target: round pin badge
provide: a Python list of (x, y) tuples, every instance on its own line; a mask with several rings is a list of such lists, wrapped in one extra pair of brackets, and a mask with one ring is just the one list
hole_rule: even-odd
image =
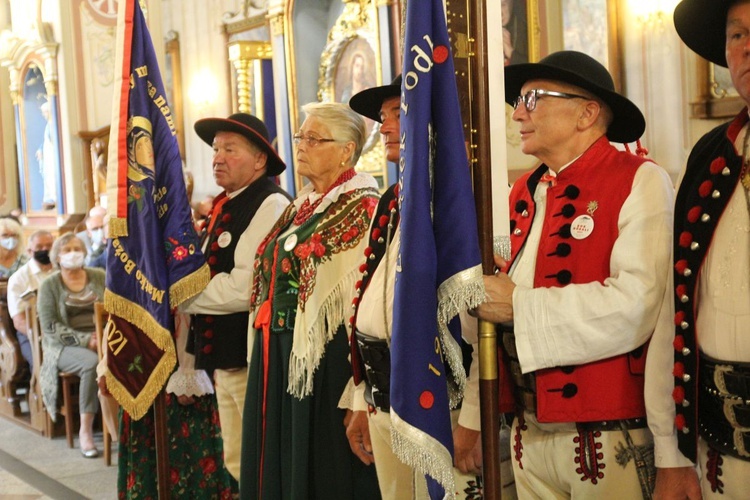
[(219, 236), (217, 242), (220, 248), (225, 248), (231, 243), (232, 239), (232, 235), (228, 231), (224, 231)]
[(593, 232), (594, 226), (594, 221), (592, 217), (588, 215), (580, 215), (572, 222), (570, 231), (571, 235), (574, 239), (581, 240), (587, 238)]
[(296, 234), (291, 234), (285, 241), (283, 246), (285, 251), (290, 252), (294, 249), (297, 243), (298, 239)]

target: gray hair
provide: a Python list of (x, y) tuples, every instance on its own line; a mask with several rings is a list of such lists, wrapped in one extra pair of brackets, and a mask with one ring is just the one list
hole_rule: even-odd
[(18, 236), (18, 244), (15, 251), (19, 254), (23, 252), (24, 248), (24, 244), (23, 234), (22, 230), (21, 225), (12, 218), (8, 217), (2, 217), (0, 220), (0, 233), (6, 230), (15, 234)]
[(75, 233), (70, 232), (64, 234), (54, 241), (53, 245), (50, 251), (50, 259), (55, 268), (59, 268), (58, 258), (61, 250), (63, 246), (73, 239), (76, 239), (80, 241), (83, 248), (84, 258), (87, 254), (87, 249), (84, 243), (79, 239)]
[(321, 120), (329, 128), (334, 139), (341, 142), (354, 142), (355, 149), (351, 159), (352, 165), (356, 164), (362, 152), (366, 138), (366, 129), (364, 119), (347, 105), (342, 103), (328, 102), (322, 103), (314, 102), (303, 105), (302, 109), (308, 117), (315, 117)]

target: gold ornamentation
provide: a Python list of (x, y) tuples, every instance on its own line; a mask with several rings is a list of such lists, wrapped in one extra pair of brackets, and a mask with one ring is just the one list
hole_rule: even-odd
[(593, 217), (594, 213), (598, 208), (598, 202), (596, 201), (589, 201), (587, 205), (587, 213)]

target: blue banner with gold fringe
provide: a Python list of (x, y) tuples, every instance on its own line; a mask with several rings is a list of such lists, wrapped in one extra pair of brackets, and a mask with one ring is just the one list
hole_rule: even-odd
[(441, 0), (412, 0), (407, 3), (402, 87), (401, 134), (401, 155), (399, 167), (401, 230), (401, 242), (395, 294), (391, 360), (391, 415), (394, 450), (402, 460), (427, 476), (431, 498), (454, 497), (453, 448), (450, 410), (458, 404), (466, 380), (460, 346), (460, 332), (451, 332), (448, 325), (459, 312), (476, 306), (485, 299), (474, 202), (446, 21)]
[(136, 420), (144, 415), (174, 369), (176, 356), (173, 339), (173, 308), (204, 289), (210, 278), (192, 221), (173, 116), (167, 100), (152, 42), (140, 3), (136, 0), (121, 1), (118, 19), (116, 91), (111, 129), (107, 180), (110, 221), (105, 300), (105, 308), (111, 313), (105, 343), (108, 364), (107, 387), (126, 411)]

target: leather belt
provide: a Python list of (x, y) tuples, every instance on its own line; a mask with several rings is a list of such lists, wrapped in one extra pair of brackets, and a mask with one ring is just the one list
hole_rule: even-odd
[(700, 434), (710, 446), (724, 453), (746, 461), (750, 461), (750, 364), (717, 361), (701, 353), (700, 363), (699, 422)]
[(390, 374), (391, 370), (390, 351), (387, 341), (367, 335), (359, 331), (355, 331), (355, 337), (358, 344), (358, 349), (365, 367), (364, 373), (366, 386), (365, 395), (366, 402), (384, 412), (390, 412)]
[(646, 417), (642, 418), (638, 418), (615, 420), (592, 422), (580, 422), (576, 424), (579, 430), (584, 431), (596, 432), (597, 431), (605, 431), (626, 430), (646, 428), (647, 424)]

